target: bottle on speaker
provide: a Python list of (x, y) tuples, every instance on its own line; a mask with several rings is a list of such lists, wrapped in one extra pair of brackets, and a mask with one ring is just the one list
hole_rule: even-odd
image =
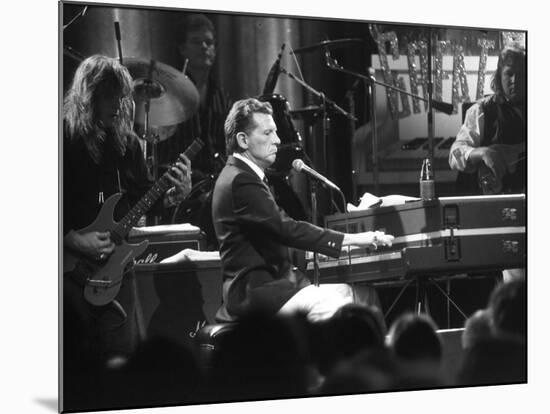
[(427, 200), (435, 198), (435, 186), (433, 172), (431, 162), (429, 158), (423, 160), (420, 178), (420, 199)]

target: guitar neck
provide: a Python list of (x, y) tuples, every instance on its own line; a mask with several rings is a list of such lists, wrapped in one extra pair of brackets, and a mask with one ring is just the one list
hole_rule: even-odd
[[(111, 232), (111, 236), (115, 241), (125, 239), (132, 227), (136, 225), (140, 219), (171, 186), (171, 182), (169, 176), (171, 168), (169, 168), (146, 193), (115, 227)], [(191, 161), (203, 147), (204, 143), (200, 138), (196, 138), (183, 154)]]

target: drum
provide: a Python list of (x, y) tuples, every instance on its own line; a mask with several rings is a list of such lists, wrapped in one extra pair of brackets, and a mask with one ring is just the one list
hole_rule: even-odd
[(304, 154), (301, 137), (293, 125), (290, 113), (290, 107), (288, 102), (284, 96), (276, 94), (266, 95), (257, 98), (261, 101), (270, 103), (273, 109), (273, 118), (277, 126), (277, 133), (281, 141), (281, 145), (279, 146), (276, 160), (271, 169), (275, 173), (282, 175), (286, 175), (292, 166), (292, 161), (297, 158), (302, 158)]

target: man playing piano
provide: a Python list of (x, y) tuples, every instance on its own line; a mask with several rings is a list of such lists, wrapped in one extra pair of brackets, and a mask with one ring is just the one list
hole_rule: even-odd
[(328, 284), (315, 286), (291, 264), (288, 249), (290, 247), (318, 252), (333, 257), (338, 257), (342, 248), (351, 245), (374, 248), (381, 246), (391, 246), (393, 237), (380, 231), (371, 231), (354, 234), (346, 234), (318, 227), (306, 222), (294, 220), (278, 207), (265, 180), (265, 170), (276, 160), (279, 139), (270, 104), (252, 98), (237, 101), (233, 106), (225, 122), (226, 147), (229, 158), (216, 183), (213, 195), (213, 218), (223, 269), (223, 304), (217, 314), (218, 321), (234, 321), (247, 312), (257, 310), (271, 313), (290, 314), (298, 311), (306, 313), (310, 321), (328, 318), (341, 306), (354, 301), (353, 289), (347, 284)]

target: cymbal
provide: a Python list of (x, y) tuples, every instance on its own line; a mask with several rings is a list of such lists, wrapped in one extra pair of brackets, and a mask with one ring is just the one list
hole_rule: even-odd
[(123, 63), (128, 69), (134, 80), (134, 97), (136, 104), (135, 123), (140, 124), (145, 124), (146, 114), (146, 103), (149, 102), (149, 125), (153, 127), (171, 126), (188, 120), (197, 112), (199, 104), (199, 94), (193, 82), (184, 74), (171, 66), (157, 61), (131, 57), (123, 58)]
[(292, 52), (295, 54), (312, 51), (326, 47), (332, 49), (344, 47), (352, 43), (364, 43), (363, 39), (355, 38), (348, 38), (344, 39), (330, 40), (323, 41), (317, 44), (307, 46), (296, 49)]

